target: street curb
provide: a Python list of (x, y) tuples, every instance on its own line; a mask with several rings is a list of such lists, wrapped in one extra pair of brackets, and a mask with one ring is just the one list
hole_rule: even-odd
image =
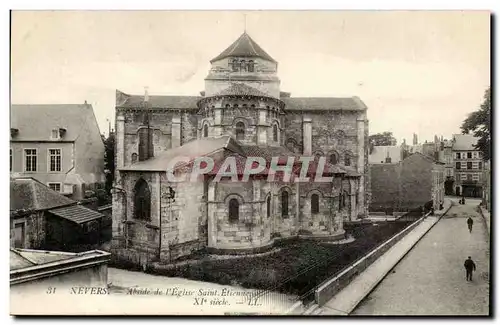
[(419, 237), (417, 239), (402, 255), (387, 272), (380, 277), (361, 298), (356, 305), (351, 308), (351, 310), (346, 311), (349, 316), (363, 300), (377, 287), (380, 283), (408, 254), (419, 242), (423, 238), (441, 219), (445, 215), (446, 215), (453, 205), (452, 201), (450, 205), (445, 212), (441, 214), (433, 224)]
[[(487, 232), (488, 236), (488, 245), (491, 241), (490, 226), (490, 220), (488, 220), (487, 219), (483, 213), (483, 207), (480, 205), (478, 205), (479, 212), (481, 216), (486, 227)], [(491, 219), (491, 213), (490, 215), (490, 219)]]

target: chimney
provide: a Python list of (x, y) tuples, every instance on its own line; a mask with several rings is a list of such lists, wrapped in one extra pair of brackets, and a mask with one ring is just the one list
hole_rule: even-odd
[(391, 163), (391, 158), (389, 154), (389, 150), (387, 150), (386, 158), (385, 159), (385, 163)]
[(311, 156), (312, 154), (312, 119), (309, 117), (305, 117), (304, 115), (303, 120), (303, 150), (303, 154), (306, 156)]

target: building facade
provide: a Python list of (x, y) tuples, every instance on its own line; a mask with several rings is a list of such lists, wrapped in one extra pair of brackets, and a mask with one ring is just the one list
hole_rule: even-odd
[(479, 139), (469, 134), (457, 134), (453, 136), (452, 144), (452, 148), (454, 167), (454, 173), (453, 186), (455, 191), (455, 195), (459, 196), (474, 197), (482, 198), (483, 182), (483, 160), (482, 153), (474, 147)]
[(426, 155), (419, 153), (414, 153), (398, 163), (392, 163), (370, 164), (370, 170), (371, 174), (370, 179), (372, 185), (371, 192), (372, 197), (369, 208), (370, 212), (385, 212), (389, 214), (396, 212), (404, 212), (421, 207), (432, 202), (432, 206), (437, 210), (444, 199), (444, 164), (436, 161)]
[(75, 200), (80, 200), (84, 198), (86, 189), (93, 189), (105, 182), (104, 165), (104, 146), (96, 119), (91, 105), (86, 103), (81, 105), (51, 105), (11, 105), (10, 169), (11, 175), (35, 178), (52, 189)]
[[(113, 200), (113, 248), (115, 255), (144, 265), (153, 260), (172, 261), (204, 247), (217, 253), (248, 253), (269, 249), (278, 239), (298, 236), (329, 240), (343, 235), (342, 221), (366, 217), (369, 182), (367, 145), (368, 133), (367, 108), (359, 98), (295, 98), (281, 91), (276, 61), (245, 33), (211, 62), (211, 68), (205, 80), (205, 89), (197, 96), (136, 96), (117, 91), (116, 106), (116, 170)], [(273, 182), (266, 179), (274, 157), (288, 158), (301, 156), (314, 157), (313, 165), (318, 163), (320, 157), (326, 157), (325, 174), (334, 179), (328, 183), (294, 182), (278, 177)], [(166, 171), (173, 168), (179, 177), (187, 172), (174, 166), (181, 156), (188, 167), (195, 157), (210, 157), (216, 162), (210, 172), (190, 182), (169, 182)], [(267, 166), (263, 172), (245, 179), (241, 168), (250, 157), (261, 157)], [(218, 178), (215, 171), (225, 168), (227, 157), (235, 158), (238, 182)], [(307, 175), (316, 173), (312, 168)]]

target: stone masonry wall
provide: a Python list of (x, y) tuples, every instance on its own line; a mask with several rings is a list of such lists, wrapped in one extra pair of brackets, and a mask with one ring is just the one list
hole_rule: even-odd
[[(164, 172), (161, 177), (161, 206), (162, 250), (161, 252), (162, 260), (174, 260), (182, 256), (188, 255), (206, 246), (207, 240), (207, 220), (205, 199), (206, 195), (203, 179), (199, 179), (195, 182), (188, 181), (175, 183), (169, 183)], [(175, 192), (175, 201), (172, 203), (167, 194), (169, 193), (168, 187), (172, 187)]]

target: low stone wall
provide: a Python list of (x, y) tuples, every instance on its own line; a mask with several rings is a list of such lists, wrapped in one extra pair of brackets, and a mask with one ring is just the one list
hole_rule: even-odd
[(491, 237), (490, 230), (490, 212), (488, 212), (481, 204), (480, 206), (479, 204), (478, 209), (485, 223), (486, 227), (488, 240), (490, 241), (490, 235)]
[(385, 242), (380, 245), (362, 258), (349, 267), (333, 278), (326, 281), (317, 288), (315, 292), (315, 300), (317, 305), (322, 306), (332, 298), (336, 294), (345, 287), (359, 274), (363, 271), (387, 251), (403, 237), (412, 230), (424, 220), (424, 217), (422, 217)]

